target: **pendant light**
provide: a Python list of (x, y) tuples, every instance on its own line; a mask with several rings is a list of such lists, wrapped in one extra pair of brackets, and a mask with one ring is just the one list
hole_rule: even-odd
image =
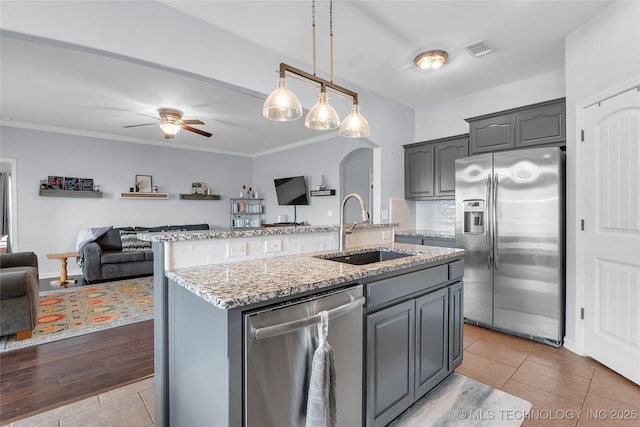
[(337, 129), (340, 125), (340, 120), (336, 111), (328, 102), (328, 96), (326, 92), (326, 88), (323, 88), (318, 97), (318, 101), (309, 111), (305, 119), (305, 126), (311, 129), (322, 130), (332, 130)]
[[(330, 43), (331, 75), (329, 81), (316, 76), (316, 36), (315, 13), (315, 0), (312, 3), (312, 29), (313, 51), (313, 74), (308, 73), (284, 63), (280, 64), (278, 88), (267, 97), (263, 106), (263, 116), (268, 119), (278, 121), (289, 121), (299, 119), (302, 114), (302, 107), (296, 96), (284, 86), (287, 73), (307, 80), (312, 84), (318, 84), (321, 90), (317, 102), (309, 111), (305, 119), (305, 126), (312, 129), (321, 130), (333, 130), (339, 128), (339, 135), (347, 137), (356, 138), (370, 136), (370, 129), (368, 123), (359, 111), (358, 104), (358, 94), (355, 92), (333, 83), (333, 61), (334, 53), (332, 0), (329, 1), (330, 13)], [(336, 111), (329, 103), (327, 89), (331, 89), (341, 95), (351, 97), (353, 101), (353, 107), (352, 111), (342, 124)]]
[(271, 93), (266, 100), (263, 107), (263, 116), (268, 119), (276, 121), (290, 121), (298, 119), (302, 116), (302, 107), (297, 97), (285, 87), (285, 80), (282, 76), (279, 81), (278, 88)]
[(353, 104), (352, 112), (345, 118), (340, 126), (339, 135), (346, 137), (355, 138), (368, 137), (370, 134), (370, 128), (368, 122), (361, 114), (357, 103)]

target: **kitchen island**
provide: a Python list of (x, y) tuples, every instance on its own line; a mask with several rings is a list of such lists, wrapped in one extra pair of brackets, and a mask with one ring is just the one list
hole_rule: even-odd
[[(262, 308), (351, 286), (363, 285), (366, 300), (363, 323), (372, 328), (389, 323), (381, 317), (390, 309), (396, 310), (399, 305), (405, 312), (407, 320), (419, 319), (415, 314), (428, 305), (421, 305), (421, 297), (436, 295), (436, 307), (444, 308), (439, 319), (441, 327), (434, 336), (433, 328), (427, 328), (421, 336), (434, 337), (440, 341), (438, 356), (445, 364), (433, 375), (423, 370), (411, 359), (404, 376), (419, 379), (405, 384), (406, 394), (398, 406), (373, 409), (376, 404), (375, 397), (363, 394), (360, 402), (365, 402), (372, 415), (361, 423), (365, 425), (381, 425), (394, 418), (425, 389), (418, 390), (420, 372), (429, 374), (430, 387), (446, 377), (461, 360), (462, 336), (460, 332), (453, 334), (457, 327), (461, 332), (462, 250), (388, 243), (382, 245), (351, 248), (343, 253), (332, 249), (301, 254), (171, 269), (166, 271), (160, 262), (155, 275), (164, 286), (156, 286), (156, 294), (165, 299), (156, 319), (156, 356), (165, 359), (161, 365), (165, 372), (156, 372), (156, 391), (165, 405), (160, 407), (156, 395), (156, 425), (218, 425), (241, 426), (245, 417), (243, 405), (244, 335), (243, 315)], [(354, 265), (328, 260), (332, 256), (365, 252), (380, 249), (411, 256), (363, 265)], [(365, 338), (364, 365), (371, 363), (377, 349), (390, 347), (374, 341)], [(371, 385), (362, 389), (385, 393), (388, 384), (375, 384), (376, 376), (385, 372), (371, 372), (366, 379)], [(413, 353), (425, 346), (412, 342), (406, 345), (406, 352)], [(154, 250), (163, 251), (164, 245), (154, 240)], [(378, 406), (393, 396), (378, 399)], [(458, 321), (451, 315), (454, 311), (460, 316)], [(413, 336), (413, 322), (407, 334)]]

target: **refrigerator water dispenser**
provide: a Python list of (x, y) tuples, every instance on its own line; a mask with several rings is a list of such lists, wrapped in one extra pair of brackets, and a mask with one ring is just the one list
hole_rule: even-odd
[(485, 200), (463, 200), (464, 208), (464, 234), (484, 234), (485, 230), (484, 224), (485, 204)]

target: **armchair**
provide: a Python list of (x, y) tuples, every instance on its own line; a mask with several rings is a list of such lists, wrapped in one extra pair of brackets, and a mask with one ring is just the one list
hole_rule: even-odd
[(0, 336), (16, 333), (18, 339), (25, 339), (30, 338), (38, 320), (39, 282), (37, 256), (32, 252), (21, 252), (19, 253), (0, 254)]

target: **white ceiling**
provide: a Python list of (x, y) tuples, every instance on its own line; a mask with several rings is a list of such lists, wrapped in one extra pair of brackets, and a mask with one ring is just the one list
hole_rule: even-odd
[[(151, 65), (52, 43), (45, 43), (3, 33), (0, 54), (2, 124), (96, 136), (117, 140), (248, 155), (253, 155), (326, 137), (305, 128), (302, 120), (292, 123), (275, 123), (262, 118), (261, 109), (265, 95), (218, 84), (203, 78)], [(336, 1), (333, 6), (335, 49), (334, 69), (336, 81), (349, 82), (399, 103), (416, 108), (563, 68), (565, 37), (611, 1)], [(181, 1), (163, 3), (301, 63), (311, 64), (311, 1)], [(182, 130), (174, 140), (164, 140), (157, 126), (126, 128), (122, 126), (154, 122), (138, 113), (154, 115), (157, 107), (172, 107), (185, 111), (185, 118), (200, 119), (207, 124), (197, 127), (215, 134), (210, 139)], [(319, 75), (326, 78), (329, 66), (328, 27), (328, 1), (316, 1), (316, 14)], [(426, 49), (443, 49), (449, 52), (450, 62), (439, 71), (422, 72), (412, 66), (412, 58)], [(494, 52), (486, 57), (474, 58), (464, 50), (464, 46), (485, 38)]]

